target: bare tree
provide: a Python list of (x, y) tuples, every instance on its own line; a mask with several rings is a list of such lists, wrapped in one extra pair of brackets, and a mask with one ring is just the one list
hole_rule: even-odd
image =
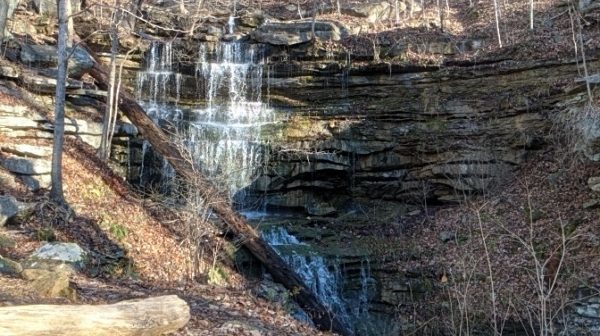
[[(587, 65), (585, 50), (585, 45), (583, 39), (583, 28), (581, 22), (580, 16), (578, 11), (573, 10), (576, 20), (578, 32), (578, 38), (581, 50), (583, 70), (584, 70), (584, 75), (588, 97), (589, 103), (592, 104), (593, 102), (593, 96), (591, 90), (589, 79), (589, 75)], [(573, 7), (571, 4), (571, 9), (573, 9)], [(569, 11), (571, 14), (571, 10)]]
[(534, 0), (530, 0), (530, 4), (529, 2), (530, 8), (530, 30), (533, 30), (534, 28), (534, 21), (533, 23), (534, 15)]
[(107, 93), (107, 98), (100, 146), (98, 150), (98, 155), (101, 159), (106, 161), (110, 156), (111, 143), (116, 123), (118, 107), (117, 109), (118, 94), (116, 74), (117, 70), (116, 63), (116, 56), (118, 53), (119, 42), (118, 41), (118, 35), (119, 23), (122, 17), (120, 9), (120, 1), (117, 0), (115, 4), (115, 9), (113, 12), (109, 34), (111, 42), (111, 54), (109, 68), (109, 87)]
[(51, 187), (50, 196), (52, 200), (61, 205), (66, 205), (64, 197), (62, 182), (62, 158), (64, 138), (64, 118), (66, 82), (68, 59), (67, 51), (68, 37), (68, 21), (67, 8), (68, 0), (58, 0), (58, 21), (59, 25), (58, 42), (58, 69), (55, 100), (53, 146), (51, 173)]
[(0, 43), (4, 38), (7, 18), (8, 16), (9, 2), (6, 0), (0, 0)]
[(503, 45), (502, 42), (500, 30), (500, 25), (499, 21), (500, 17), (498, 1), (497, 0), (493, 0), (494, 8), (495, 20), (497, 37), (499, 45), (502, 48)]

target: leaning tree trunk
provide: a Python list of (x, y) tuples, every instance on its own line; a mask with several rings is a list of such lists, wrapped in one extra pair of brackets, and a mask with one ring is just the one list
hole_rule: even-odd
[[(176, 172), (196, 188), (201, 191), (212, 210), (227, 226), (231, 231), (256, 258), (263, 264), (274, 280), (281, 283), (294, 294), (294, 299), (309, 315), (317, 327), (323, 330), (332, 330), (343, 335), (350, 335), (354, 333), (344, 326), (331, 310), (327, 308), (305, 284), (302, 280), (269, 245), (265, 243), (257, 232), (246, 220), (233, 210), (228, 200), (203, 176), (196, 170), (191, 162), (186, 159), (179, 149), (149, 117), (128, 90), (122, 89), (119, 96), (119, 107), (147, 140), (149, 141), (153, 149), (167, 159)], [(109, 79), (106, 71), (93, 52), (89, 51), (96, 59), (96, 65), (91, 69), (90, 74), (101, 89), (107, 89)]]
[(174, 295), (151, 298), (123, 301), (115, 304), (107, 305), (32, 305), (0, 307), (0, 335), (7, 336), (27, 336), (31, 335), (42, 336), (67, 335), (78, 336), (156, 336), (176, 331), (186, 325), (190, 318), (190, 309), (186, 302)]

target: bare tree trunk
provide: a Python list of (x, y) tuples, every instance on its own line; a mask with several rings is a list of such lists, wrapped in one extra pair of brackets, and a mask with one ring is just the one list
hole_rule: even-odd
[(530, 0), (530, 30), (533, 30), (534, 28), (534, 0)]
[(5, 33), (7, 17), (8, 17), (9, 4), (8, 0), (0, 0), (0, 41), (1, 43), (4, 38)]
[(399, 0), (395, 0), (394, 8), (395, 12), (395, 24), (398, 25), (400, 24), (400, 15)]
[(589, 80), (589, 75), (588, 71), (586, 58), (585, 47), (583, 39), (583, 29), (580, 18), (578, 12), (575, 12), (576, 16), (576, 20), (578, 28), (578, 36), (581, 49), (582, 61), (583, 68), (584, 72), (585, 80), (589, 103), (592, 104), (593, 102), (593, 97)]
[(0, 307), (0, 334), (6, 336), (25, 336), (30, 335), (43, 336), (66, 335), (109, 336), (156, 336), (176, 331), (186, 325), (190, 318), (190, 308), (186, 302), (174, 295), (142, 299), (130, 300), (108, 305), (31, 305)]
[(72, 47), (73, 36), (74, 30), (74, 26), (72, 14), (73, 12), (72, 4), (71, 0), (65, 0), (65, 14), (67, 22), (67, 44), (66, 44), (68, 48)]
[(299, 0), (297, 2), (297, 9), (300, 20), (301, 19), (302, 21), (303, 17), (301, 7)]
[(110, 156), (112, 135), (114, 132), (114, 125), (116, 124), (117, 112), (117, 106), (118, 94), (116, 82), (116, 56), (118, 52), (118, 21), (120, 21), (119, 5), (119, 1), (117, 0), (115, 6), (116, 8), (113, 12), (109, 33), (111, 41), (111, 54), (109, 66), (109, 78), (106, 107), (104, 116), (100, 146), (98, 150), (98, 156), (104, 161), (108, 160)]
[(495, 20), (497, 37), (500, 49), (501, 48), (503, 47), (500, 30), (500, 25), (499, 21), (500, 17), (499, 11), (498, 0), (493, 0), (494, 8)]
[(316, 40), (315, 28), (316, 22), (317, 13), (318, 5), (318, 0), (313, 0), (313, 14), (311, 28), (311, 33), (312, 35), (311, 40)]
[(571, 27), (572, 37), (574, 48), (575, 55), (575, 59), (577, 71), (579, 76), (581, 76), (581, 69), (580, 71), (578, 56), (579, 58), (578, 47), (578, 41), (573, 17), (575, 10), (572, 4), (570, 4), (569, 7), (569, 15)]
[(55, 99), (54, 122), (53, 147), (51, 171), (51, 186), (50, 197), (57, 203), (61, 205), (66, 205), (64, 197), (62, 182), (62, 157), (64, 138), (64, 117), (65, 99), (66, 79), (68, 62), (67, 47), (68, 35), (67, 0), (58, 0), (58, 21), (59, 25), (58, 42), (58, 70)]

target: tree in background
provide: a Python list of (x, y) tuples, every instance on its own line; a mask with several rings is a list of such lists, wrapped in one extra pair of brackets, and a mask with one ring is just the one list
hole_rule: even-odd
[(59, 25), (58, 40), (58, 71), (56, 81), (55, 107), (54, 112), (55, 121), (54, 124), (54, 136), (51, 172), (51, 187), (50, 196), (53, 201), (60, 205), (66, 205), (64, 197), (62, 181), (62, 158), (64, 138), (64, 120), (66, 81), (68, 61), (67, 48), (69, 32), (68, 25), (69, 18), (67, 6), (70, 1), (66, 0), (58, 0), (58, 21)]
[(109, 33), (111, 44), (111, 54), (109, 68), (109, 85), (107, 95), (106, 104), (100, 146), (98, 150), (98, 156), (105, 161), (110, 157), (111, 144), (116, 124), (118, 109), (119, 84), (117, 82), (117, 74), (116, 55), (118, 54), (119, 42), (119, 25), (122, 19), (122, 12), (120, 8), (120, 1), (116, 0), (112, 15), (109, 31)]

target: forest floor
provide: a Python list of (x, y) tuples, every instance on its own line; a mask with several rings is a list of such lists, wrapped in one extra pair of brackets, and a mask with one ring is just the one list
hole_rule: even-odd
[[(64, 158), (64, 175), (65, 195), (72, 212), (67, 214), (49, 203), (47, 192), (29, 193), (22, 186), (14, 185), (9, 188), (2, 182), (0, 193), (13, 195), (24, 201), (37, 203), (35, 213), (19, 225), (0, 229), (0, 238), (11, 243), (0, 249), (1, 254), (18, 261), (24, 259), (47, 240), (55, 241), (74, 242), (90, 252), (88, 263), (84, 271), (76, 274), (71, 278), (71, 286), (77, 294), (74, 302), (65, 298), (45, 298), (36, 293), (29, 282), (20, 278), (0, 274), (0, 306), (28, 304), (92, 304), (111, 303), (127, 299), (172, 294), (178, 295), (190, 305), (192, 318), (186, 327), (177, 334), (182, 335), (326, 335), (296, 320), (278, 304), (257, 297), (252, 291), (255, 284), (244, 279), (223, 261), (222, 251), (216, 251), (217, 255), (206, 252), (206, 259), (199, 262), (210, 266), (214, 256), (225, 275), (222, 283), (210, 285), (206, 275), (189, 263), (194, 256), (187, 246), (178, 227), (177, 213), (156, 202), (150, 201), (131, 188), (102, 162), (98, 161), (91, 147), (71, 138), (67, 143)], [(207, 244), (207, 248), (221, 238), (212, 236)]]

